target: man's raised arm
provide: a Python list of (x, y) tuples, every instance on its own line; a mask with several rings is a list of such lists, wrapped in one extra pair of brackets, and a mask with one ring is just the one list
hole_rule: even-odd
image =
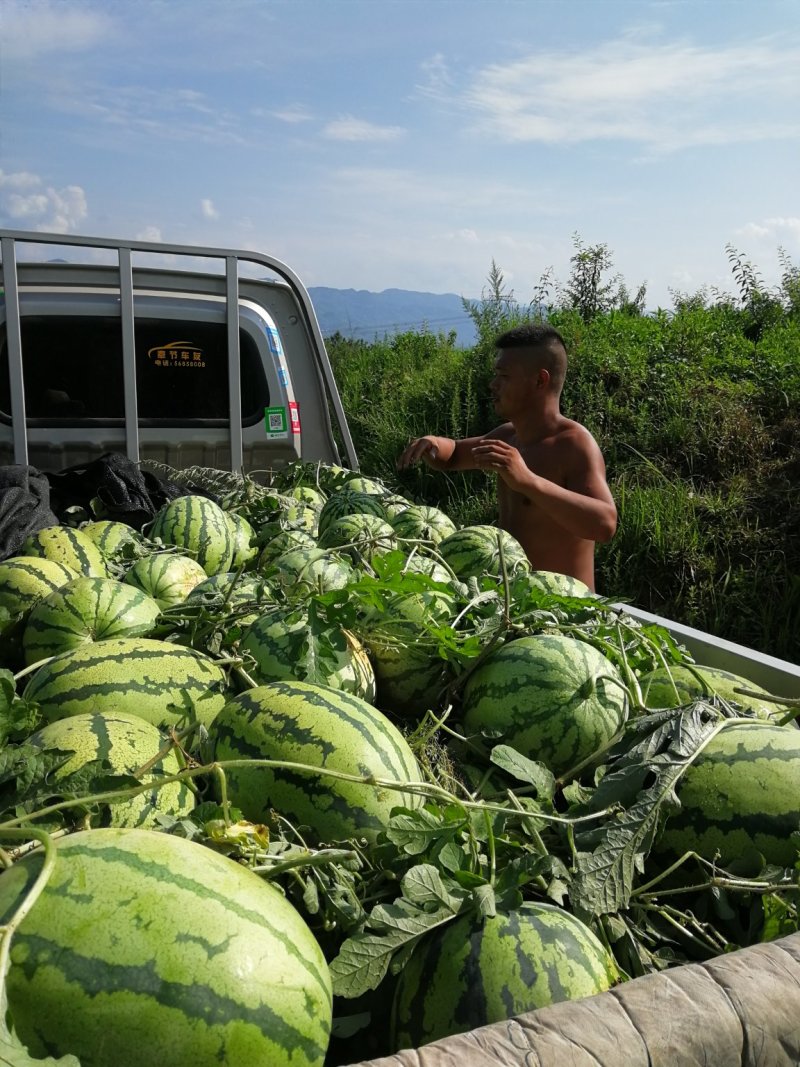
[(426, 435), (411, 441), (398, 458), (397, 467), (402, 470), (420, 461), (435, 470), (458, 470), (477, 469), (478, 465), (473, 455), (473, 448), (484, 440), (484, 436), (458, 440), (430, 435)]

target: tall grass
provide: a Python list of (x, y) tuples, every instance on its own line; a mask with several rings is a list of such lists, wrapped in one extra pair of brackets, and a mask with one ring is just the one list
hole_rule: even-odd
[(442, 506), (460, 523), (488, 522), (496, 516), (494, 481), (478, 472), (444, 476), (422, 466), (398, 475), (394, 460), (410, 438), (431, 432), (457, 438), (486, 432), (496, 420), (487, 395), (497, 333), (521, 320), (546, 316), (565, 336), (571, 360), (561, 410), (589, 427), (602, 447), (619, 513), (618, 533), (609, 544), (598, 546), (598, 588), (607, 594), (783, 658), (800, 662), (800, 415), (800, 303), (793, 290), (797, 276), (788, 264), (786, 296), (753, 293), (746, 270), (740, 298), (677, 297), (674, 310), (642, 315), (621, 284), (601, 311), (588, 295), (581, 306), (519, 307), (504, 290), (502, 276), (494, 265), (488, 293), (471, 307), (479, 337), (475, 349), (457, 349), (452, 336), (410, 333), (369, 343), (336, 337), (328, 344), (363, 470), (385, 479), (413, 498)]

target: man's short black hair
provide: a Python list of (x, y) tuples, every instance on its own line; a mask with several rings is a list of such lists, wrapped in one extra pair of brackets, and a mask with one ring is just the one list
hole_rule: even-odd
[(546, 368), (549, 373), (553, 389), (560, 394), (564, 383), (567, 367), (566, 345), (561, 334), (554, 327), (541, 323), (524, 323), (509, 330), (498, 336), (495, 342), (496, 348), (500, 351), (516, 350), (535, 361), (536, 366)]
[(566, 350), (566, 346), (562, 336), (554, 327), (540, 323), (524, 323), (505, 332), (496, 339), (495, 343), (496, 349), (503, 350), (517, 348), (533, 348), (546, 347), (556, 343)]

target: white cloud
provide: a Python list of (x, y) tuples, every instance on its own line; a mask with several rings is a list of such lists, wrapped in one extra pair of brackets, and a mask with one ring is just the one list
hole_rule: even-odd
[(219, 213), (215, 207), (212, 200), (207, 198), (201, 199), (201, 212), (204, 218), (212, 220), (219, 218)]
[(800, 100), (800, 83), (796, 73), (800, 63), (800, 44), (767, 39), (745, 45), (711, 48), (682, 43), (652, 44), (628, 37), (581, 52), (534, 53), (518, 61), (484, 67), (461, 98), (477, 118), (479, 131), (509, 142), (573, 143), (595, 139), (620, 139), (645, 143), (653, 150), (671, 150), (691, 144), (718, 144), (798, 136), (800, 125), (796, 115)]
[(266, 113), (261, 109), (257, 109), (256, 114), (266, 114), (288, 124), (294, 124), (306, 122), (311, 120), (312, 116), (311, 112), (307, 106), (302, 104), (290, 104), (283, 108), (272, 110)]
[(332, 140), (352, 142), (383, 142), (394, 141), (402, 137), (406, 131), (400, 126), (380, 126), (357, 118), (351, 115), (345, 115), (327, 124), (323, 132), (325, 137)]
[(0, 52), (5, 59), (31, 60), (57, 52), (83, 51), (96, 46), (108, 37), (112, 28), (112, 22), (102, 10), (75, 1), (58, 3), (48, 0), (4, 0), (0, 6)]
[(436, 98), (441, 97), (450, 93), (454, 83), (447, 64), (445, 56), (441, 53), (437, 53), (420, 64), (420, 69), (424, 80), (416, 88), (419, 93)]
[(749, 222), (735, 231), (736, 236), (763, 241), (770, 241), (780, 244), (795, 244), (800, 245), (800, 217), (791, 216), (787, 217), (769, 217), (757, 222)]
[(5, 173), (0, 170), (0, 217), (5, 217), (15, 224), (41, 232), (67, 233), (73, 230), (88, 214), (86, 197), (83, 188), (77, 185), (70, 185), (59, 189), (45, 185), (40, 176), (27, 172)]
[(163, 240), (161, 229), (153, 224), (146, 226), (136, 234), (136, 240), (156, 242), (160, 244)]

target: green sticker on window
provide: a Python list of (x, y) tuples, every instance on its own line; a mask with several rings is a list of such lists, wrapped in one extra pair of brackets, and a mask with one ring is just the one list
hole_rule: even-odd
[(266, 434), (269, 439), (288, 437), (288, 432), (287, 415), (286, 408), (281, 406), (265, 408), (265, 424)]

